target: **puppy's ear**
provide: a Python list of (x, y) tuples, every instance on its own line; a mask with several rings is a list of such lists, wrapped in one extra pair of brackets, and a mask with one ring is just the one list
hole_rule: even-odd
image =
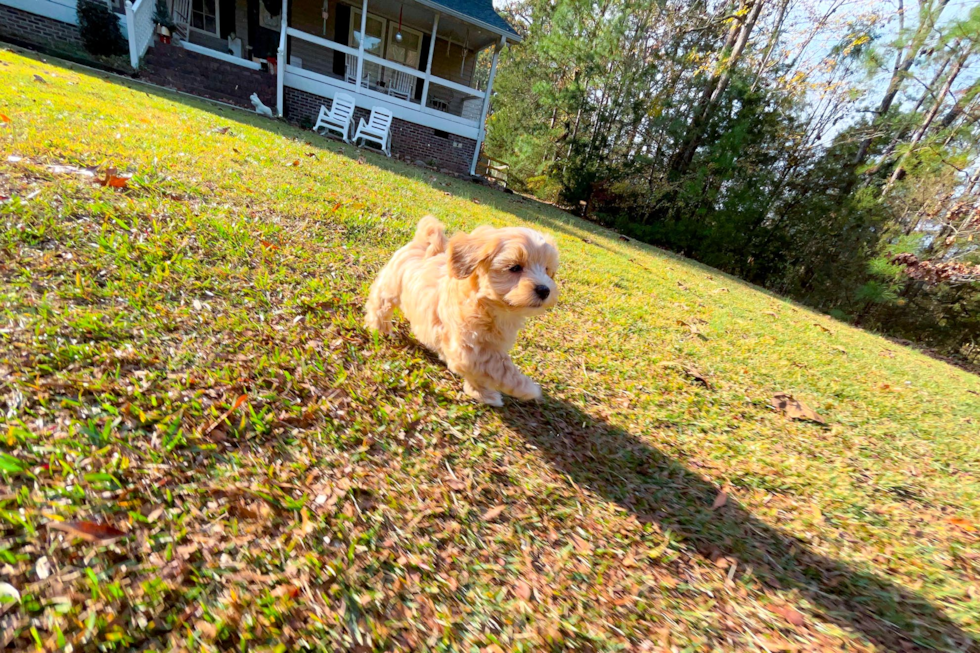
[(452, 275), (458, 279), (464, 279), (470, 277), (479, 265), (493, 256), (497, 246), (496, 241), (491, 234), (493, 228), (485, 227), (480, 227), (471, 234), (460, 233), (455, 235), (449, 242), (448, 257)]

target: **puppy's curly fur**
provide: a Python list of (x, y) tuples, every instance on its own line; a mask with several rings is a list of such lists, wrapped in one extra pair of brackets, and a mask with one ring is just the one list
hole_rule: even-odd
[(442, 224), (428, 215), (420, 221), (414, 239), (394, 254), (372, 285), (366, 307), (365, 326), (386, 334), (392, 331), (392, 312), (398, 306), (408, 320), (415, 337), (444, 361), (451, 371), (463, 376), (465, 392), (485, 404), (502, 406), (501, 392), (522, 400), (534, 400), (541, 396), (540, 386), (520, 372), (508, 355), (526, 318), (543, 313), (555, 305), (558, 293), (554, 278), (559, 263), (556, 245), (552, 239), (531, 229), (481, 227), (469, 234), (460, 233), (448, 241)]

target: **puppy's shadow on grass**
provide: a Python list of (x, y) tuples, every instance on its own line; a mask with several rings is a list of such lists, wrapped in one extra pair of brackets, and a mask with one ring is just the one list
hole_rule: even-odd
[(886, 651), (932, 650), (977, 651), (977, 643), (938, 608), (919, 595), (883, 577), (817, 553), (802, 540), (762, 522), (731, 498), (718, 511), (710, 508), (721, 489), (716, 484), (628, 432), (586, 414), (571, 403), (549, 396), (539, 404), (508, 403), (499, 413), (502, 421), (536, 447), (557, 471), (636, 515), (640, 521), (655, 523), (683, 536), (683, 546), (712, 559), (724, 556), (736, 561), (738, 574), (751, 567), (755, 576), (775, 590), (794, 590), (807, 599), (812, 614), (861, 636)]

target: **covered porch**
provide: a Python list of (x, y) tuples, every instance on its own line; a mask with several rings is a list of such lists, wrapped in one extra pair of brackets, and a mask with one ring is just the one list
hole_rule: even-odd
[(359, 115), (382, 106), (393, 113), (393, 151), (405, 157), (472, 174), (479, 153), (498, 55), (504, 46), (521, 38), (493, 9), (489, 0), (170, 0), (172, 14), (179, 27), (175, 42), (188, 51), (212, 57), (239, 68), (239, 76), (257, 86), (254, 70), (268, 75), (269, 82), (275, 81), (275, 99), (263, 92), (258, 94), (280, 114), (299, 122), (314, 121), (320, 105), (328, 106), (338, 91), (354, 96)]
[[(498, 56), (504, 45), (519, 38), (505, 21), (492, 10), (489, 0), (466, 2), (438, 2), (434, 0), (362, 0), (354, 5), (339, 0), (286, 0), (284, 11), (288, 18), (283, 30), (282, 107), (288, 117), (307, 118), (312, 97), (330, 100), (338, 91), (352, 95), (358, 108), (385, 107), (399, 120), (428, 130), (403, 129), (394, 135), (394, 148), (416, 152), (422, 160), (435, 149), (407, 141), (443, 139), (436, 145), (465, 151), (466, 169), (472, 174), (480, 145)], [(455, 163), (464, 152), (450, 152), (450, 157)]]

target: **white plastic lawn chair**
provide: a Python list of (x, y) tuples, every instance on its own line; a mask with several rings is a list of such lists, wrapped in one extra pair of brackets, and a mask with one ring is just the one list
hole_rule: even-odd
[(345, 75), (347, 84), (356, 84), (356, 74), (357, 60), (356, 55), (346, 54), (346, 73)]
[(413, 88), (415, 81), (414, 77), (402, 71), (393, 70), (388, 75), (388, 94), (397, 98), (408, 100)]
[(337, 93), (334, 98), (329, 113), (325, 107), (321, 106), (318, 118), (313, 130), (319, 134), (321, 129), (327, 131), (335, 131), (341, 133), (344, 142), (350, 143), (349, 136), (356, 102), (352, 96), (342, 93)]
[(393, 117), (391, 112), (386, 109), (378, 107), (372, 107), (368, 123), (360, 119), (353, 141), (356, 146), (358, 140), (371, 141), (380, 145), (382, 151), (389, 157), (391, 156), (390, 145), (390, 129)]

